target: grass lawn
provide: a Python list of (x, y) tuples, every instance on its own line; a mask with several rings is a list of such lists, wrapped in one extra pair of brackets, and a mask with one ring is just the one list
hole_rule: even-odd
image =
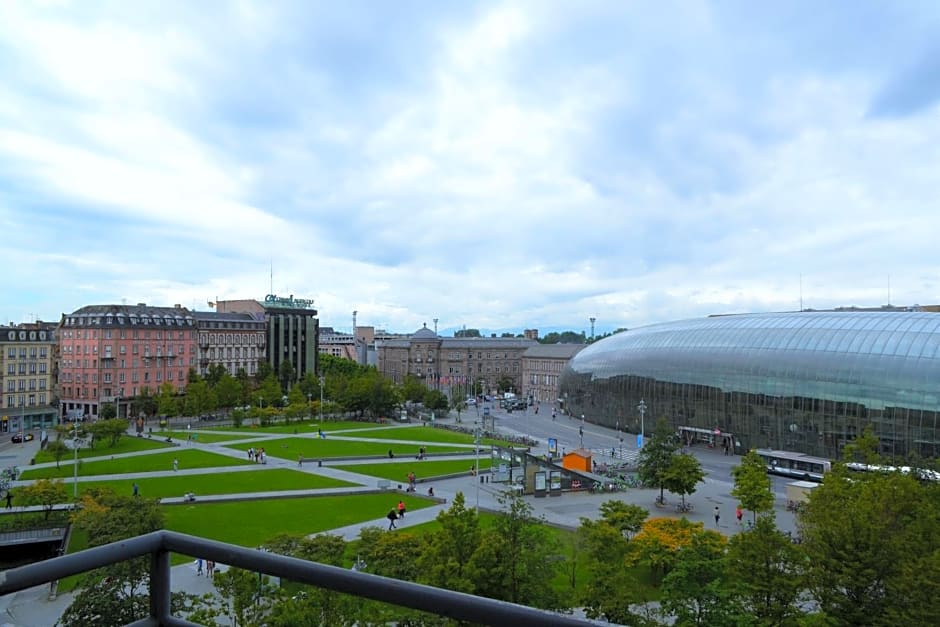
[[(332, 439), (328, 437), (324, 439), (312, 438), (288, 438), (269, 440), (262, 443), (267, 455), (289, 460), (297, 460), (301, 453), (305, 459), (324, 459), (365, 456), (385, 456), (390, 448), (399, 456), (414, 457), (418, 454), (419, 444), (390, 444), (386, 442), (364, 442)], [(427, 452), (470, 452), (471, 449), (451, 446), (426, 446)], [(232, 445), (227, 448), (244, 451), (252, 447), (257, 448), (259, 443), (241, 443)]]
[(147, 497), (181, 497), (187, 492), (193, 492), (197, 495), (223, 494), (329, 488), (358, 485), (349, 482), (286, 469), (259, 470), (251, 471), (197, 475), (146, 478), (88, 482), (79, 483), (79, 493), (94, 487), (107, 487), (118, 493), (132, 494), (132, 485), (137, 482), (141, 495)]
[[(199, 450), (180, 447), (172, 451), (129, 457), (86, 462), (80, 460), (78, 474), (84, 476), (172, 470), (173, 459), (178, 459), (180, 469), (223, 467), (250, 464), (247, 458), (239, 459)], [(23, 472), (20, 478), (24, 480), (44, 478), (67, 478), (73, 476), (73, 466), (70, 461), (68, 464), (63, 463), (60, 468), (52, 467), (37, 469), (28, 469)]]
[[(471, 444), (475, 441), (471, 434), (466, 434), (439, 428), (420, 426), (406, 427), (378, 429), (359, 435), (364, 438), (389, 439), (441, 443), (454, 443)], [(511, 442), (490, 438), (484, 438), (481, 442), (485, 445), (509, 445)]]
[[(98, 442), (94, 449), (83, 447), (79, 449), (78, 455), (79, 459), (104, 456), (169, 447), (173, 445), (160, 439), (139, 438), (132, 436), (122, 436), (114, 447), (108, 447), (106, 442)], [(55, 458), (46, 450), (39, 450), (34, 458), (36, 463), (54, 462)], [(72, 460), (74, 456), (73, 451), (69, 450), (61, 461)]]
[(202, 432), (176, 431), (162, 431), (154, 433), (161, 438), (172, 437), (176, 442), (183, 443), (187, 442), (190, 435), (198, 443), (210, 444), (235, 440), (252, 436), (248, 432), (244, 436), (240, 434), (226, 434)]
[(316, 433), (318, 429), (328, 432), (343, 430), (352, 430), (381, 428), (386, 426), (380, 423), (356, 421), (327, 421), (321, 422), (313, 421), (293, 422), (289, 424), (281, 422), (264, 427), (254, 425), (238, 427), (231, 426), (209, 427), (208, 429), (245, 433), (248, 438), (250, 433), (280, 433), (284, 434), (303, 433)]
[[(408, 473), (414, 471), (419, 478), (423, 479), (459, 473), (468, 473), (471, 467), (475, 467), (475, 459), (468, 460), (431, 460), (400, 462), (390, 462), (363, 464), (351, 464), (336, 466), (337, 468), (380, 478), (385, 478), (400, 482), (404, 482)], [(480, 469), (488, 469), (491, 464), (491, 457), (480, 455)]]

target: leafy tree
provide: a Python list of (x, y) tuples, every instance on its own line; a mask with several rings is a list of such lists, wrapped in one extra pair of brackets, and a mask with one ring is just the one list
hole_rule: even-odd
[(803, 571), (805, 557), (801, 549), (791, 541), (790, 537), (778, 530), (771, 516), (760, 516), (751, 531), (737, 534), (730, 539), (727, 554), (728, 572), (744, 609), (753, 616), (763, 625), (780, 625), (793, 624), (801, 612), (797, 602), (804, 587)]
[(368, 406), (368, 410), (375, 416), (382, 416), (391, 414), (401, 401), (397, 388), (389, 379), (383, 376), (376, 369), (371, 369), (367, 376), (370, 388), (370, 393)]
[(229, 408), (234, 407), (242, 402), (242, 388), (241, 384), (238, 380), (227, 373), (223, 373), (218, 379), (212, 388), (216, 396), (216, 407)]
[[(71, 516), (73, 524), (88, 535), (90, 547), (99, 546), (163, 528), (163, 516), (157, 500), (116, 495), (112, 490), (104, 488), (90, 488), (81, 495), (81, 507)], [(147, 595), (139, 595), (139, 591), (149, 580), (149, 559), (144, 557), (129, 560), (100, 569), (83, 581), (83, 590), (76, 595), (72, 604), (78, 608), (99, 607), (99, 603), (106, 603), (111, 613), (103, 616), (100, 621), (90, 623), (78, 621), (70, 624), (123, 625), (146, 616), (149, 612), (149, 601)], [(110, 579), (110, 593), (104, 597), (99, 582), (106, 578)]]
[(631, 538), (642, 528), (644, 521), (649, 517), (649, 512), (643, 507), (617, 500), (603, 502), (600, 508), (602, 520), (616, 529), (627, 539)]
[(172, 416), (179, 415), (179, 405), (175, 390), (173, 386), (170, 382), (164, 382), (160, 387), (156, 399), (158, 410), (161, 415)]
[(295, 370), (290, 361), (285, 359), (281, 363), (278, 370), (278, 376), (282, 390), (285, 394), (289, 389), (291, 384), (295, 378)]
[(502, 392), (511, 391), (515, 386), (514, 380), (508, 376), (502, 376), (498, 381), (497, 386), (499, 391)]
[(581, 517), (581, 525), (578, 530), (578, 536), (585, 551), (588, 580), (581, 590), (579, 601), (583, 605), (588, 618), (600, 619), (619, 624), (635, 625), (639, 620), (630, 607), (642, 601), (630, 571), (636, 560), (621, 523), (625, 516), (609, 507), (609, 511), (596, 521)]
[(465, 400), (464, 400), (458, 396), (451, 398), (450, 405), (451, 409), (456, 412), (457, 417), (455, 422), (462, 422), (460, 417), (462, 411), (466, 410), (467, 406)]
[(56, 439), (48, 441), (45, 449), (53, 458), (56, 462), (58, 469), (60, 466), (60, 462), (67, 454), (71, 454), (72, 450), (60, 439)]
[[(920, 594), (906, 599), (897, 594), (923, 588), (936, 590), (937, 580), (927, 579), (936, 572), (935, 554), (940, 550), (940, 502), (937, 498), (937, 486), (922, 486), (913, 478), (898, 472), (851, 475), (842, 465), (837, 465), (822, 484), (813, 491), (798, 520), (807, 557), (806, 580), (821, 609), (830, 617), (841, 624), (888, 625), (917, 624), (913, 619), (925, 609), (911, 603), (912, 599), (923, 599)], [(932, 607), (937, 617), (938, 600), (934, 595)], [(909, 615), (911, 620), (898, 620)]]
[(447, 397), (441, 392), (437, 390), (427, 390), (424, 396), (423, 403), (428, 409), (435, 410), (444, 410), (448, 408), (449, 404)]
[[(365, 563), (366, 572), (406, 581), (417, 581), (421, 572), (419, 557), (425, 549), (426, 543), (432, 536), (422, 537), (406, 531), (398, 533), (388, 533), (380, 527), (367, 527), (360, 532), (360, 551), (356, 556)], [(455, 524), (452, 519), (449, 524)], [(440, 550), (436, 555), (441, 555)]]
[(281, 388), (276, 378), (272, 374), (263, 380), (259, 388), (256, 393), (256, 401), (260, 399), (266, 407), (271, 407), (280, 402), (281, 396)]
[(881, 457), (879, 453), (880, 442), (871, 425), (867, 425), (863, 430), (863, 433), (845, 446), (843, 452), (843, 460), (849, 462), (856, 462), (871, 465), (877, 465), (881, 463)]
[(472, 592), (475, 588), (473, 574), (468, 567), (472, 556), (480, 545), (481, 535), (477, 513), (473, 510), (466, 507), (463, 492), (458, 492), (448, 510), (438, 513), (437, 520), (442, 529), (430, 537), (418, 560), (418, 582), (462, 592)]
[(733, 624), (733, 618), (741, 613), (726, 573), (726, 563), (724, 559), (724, 547), (703, 534), (692, 535), (690, 543), (678, 551), (673, 567), (663, 580), (661, 590), (662, 595), (660, 601), (662, 609), (666, 615), (675, 617), (675, 624), (704, 626)]
[(185, 400), (186, 414), (192, 416), (197, 416), (215, 409), (217, 401), (214, 393), (207, 381), (200, 378), (187, 386), (186, 401)]
[(143, 415), (151, 417), (157, 414), (158, 408), (156, 400), (152, 395), (150, 389), (144, 386), (139, 395), (132, 400), (131, 405), (131, 413), (135, 415)]
[(565, 331), (560, 333), (556, 332), (551, 332), (539, 339), (539, 342), (543, 344), (555, 344), (559, 343), (572, 344), (581, 344), (585, 343), (585, 337), (583, 333), (572, 331)]
[(473, 555), (469, 569), (474, 575), (476, 593), (487, 597), (548, 609), (562, 609), (565, 605), (564, 600), (553, 586), (545, 585), (559, 573), (560, 564), (557, 558), (561, 548), (539, 519), (533, 516), (531, 506), (518, 494), (507, 492), (498, 498), (504, 509), (503, 514), (496, 519), (492, 528), (485, 532), (481, 543)]
[(21, 503), (25, 505), (42, 505), (44, 513), (44, 518), (48, 519), (55, 505), (69, 501), (69, 496), (62, 481), (60, 480), (39, 479), (33, 483), (24, 487), (19, 490), (19, 495)]
[(213, 579), (213, 584), (221, 596), (229, 602), (230, 618), (235, 625), (258, 625), (263, 624), (264, 618), (276, 601), (278, 589), (272, 584), (268, 576), (242, 569), (231, 567), (227, 571), (216, 574)]
[(101, 405), (99, 419), (104, 420), (109, 420), (117, 418), (117, 409), (114, 403), (105, 403)]
[(744, 509), (752, 511), (755, 520), (758, 513), (773, 512), (775, 498), (770, 478), (767, 473), (765, 463), (757, 454), (755, 450), (751, 450), (741, 458), (741, 463), (732, 469), (732, 474), (734, 478), (734, 486), (731, 491), (731, 496), (737, 499)]
[(259, 384), (264, 381), (269, 377), (274, 374), (273, 366), (267, 360), (263, 360), (258, 362), (258, 366), (254, 376), (255, 382)]
[(106, 442), (108, 447), (112, 447), (116, 446), (122, 436), (126, 434), (128, 425), (126, 420), (120, 419), (112, 419), (110, 420), (100, 420), (97, 422), (86, 426), (85, 431), (91, 435), (90, 448), (94, 448), (95, 444), (100, 441)]
[(704, 481), (704, 472), (698, 459), (690, 454), (674, 454), (666, 470), (662, 476), (662, 485), (671, 492), (680, 495), (683, 509), (685, 508), (685, 495), (694, 493), (697, 483)]
[(679, 447), (673, 432), (665, 418), (661, 417), (656, 422), (653, 434), (640, 451), (638, 462), (638, 473), (644, 484), (656, 486), (660, 488), (659, 502), (664, 502), (665, 476)]
[(405, 378), (402, 388), (402, 394), (405, 400), (413, 402), (422, 402), (427, 389), (416, 376), (408, 374)]
[(206, 383), (208, 384), (210, 388), (215, 388), (224, 377), (229, 375), (227, 369), (222, 364), (214, 363), (208, 366), (205, 378)]
[(455, 331), (454, 338), (468, 338), (473, 337), (477, 338), (481, 337), (480, 329), (462, 329)]
[(641, 530), (632, 541), (637, 556), (648, 564), (654, 573), (665, 574), (669, 572), (676, 561), (680, 549), (690, 545), (694, 537), (702, 535), (707, 542), (721, 544), (725, 542), (724, 536), (712, 530), (704, 530), (704, 522), (693, 522), (684, 517), (679, 519), (667, 518), (653, 518), (646, 521)]

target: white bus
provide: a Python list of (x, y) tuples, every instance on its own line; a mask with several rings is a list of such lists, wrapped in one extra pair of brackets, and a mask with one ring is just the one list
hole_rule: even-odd
[(831, 463), (829, 459), (810, 456), (802, 453), (767, 449), (756, 449), (757, 454), (764, 460), (768, 473), (803, 480), (821, 482), (825, 473), (831, 471)]

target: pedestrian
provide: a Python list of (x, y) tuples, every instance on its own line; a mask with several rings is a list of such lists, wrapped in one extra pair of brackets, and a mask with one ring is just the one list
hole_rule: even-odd
[(265, 449), (262, 447), (260, 450), (260, 458), (259, 463), (264, 464), (266, 464), (266, 456)]
[(395, 521), (397, 518), (397, 513), (394, 507), (388, 512), (387, 517), (389, 520), (389, 526), (388, 530), (396, 529)]
[(391, 448), (388, 451), (388, 456), (391, 460), (392, 459), (394, 458), (394, 454)]
[(325, 435), (322, 429), (318, 429), (318, 436), (320, 439), (324, 439), (325, 437)]
[(203, 559), (201, 558), (197, 558), (196, 563), (197, 561), (197, 576), (202, 576), (203, 574)]
[(717, 528), (719, 526), (720, 516), (720, 509), (718, 505), (716, 505), (714, 509), (714, 517)]
[(416, 476), (414, 472), (412, 471), (413, 472), (409, 472), (407, 476), (409, 481), (409, 489), (410, 491), (414, 491), (416, 486)]
[(742, 523), (743, 512), (740, 506), (740, 504), (736, 509), (736, 514), (737, 522), (740, 526)]
[(210, 579), (214, 578), (215, 562), (211, 560), (207, 560), (206, 567), (206, 574)]
[(174, 458), (173, 463), (173, 468), (174, 472), (178, 470), (178, 459)]
[(139, 487), (137, 483), (133, 483), (133, 496), (138, 498), (139, 494)]
[(555, 421), (556, 419), (557, 414), (555, 409), (553, 407), (552, 414), (552, 420)]
[(254, 461), (254, 451), (253, 447), (250, 447), (247, 452), (249, 461)]
[(406, 511), (406, 507), (403, 501), (404, 500), (400, 500), (397, 507), (398, 509), (398, 517), (403, 520), (405, 516)]
[(301, 468), (303, 464), (303, 456), (302, 452), (299, 456), (298, 464)]
[(434, 497), (434, 493), (433, 486), (432, 486), (428, 488), (428, 496), (430, 497)]
[(11, 509), (12, 507), (12, 501), (13, 497), (12, 490), (8, 488), (6, 495), (6, 509)]

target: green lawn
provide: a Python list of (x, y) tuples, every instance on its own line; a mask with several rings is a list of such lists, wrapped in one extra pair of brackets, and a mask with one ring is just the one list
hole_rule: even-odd
[(301, 498), (221, 503), (199, 503), (164, 507), (167, 529), (243, 546), (256, 547), (279, 533), (308, 534), (322, 532), (372, 519), (382, 519), (399, 500), (404, 500), (409, 512), (431, 506), (436, 502), (411, 494), (389, 493)]
[(169, 436), (173, 438), (175, 442), (186, 443), (191, 435), (195, 442), (207, 444), (231, 441), (251, 436), (252, 434), (246, 433), (245, 435), (239, 434), (225, 434), (204, 432), (198, 432), (194, 431), (166, 431), (154, 432), (162, 438)]
[(250, 471), (196, 475), (144, 478), (107, 481), (83, 482), (79, 483), (79, 493), (83, 492), (93, 487), (107, 487), (118, 493), (132, 494), (132, 485), (137, 482), (142, 497), (181, 497), (187, 492), (192, 492), (198, 495), (225, 494), (329, 488), (352, 486), (358, 485), (349, 482), (286, 469), (265, 470), (260, 468), (256, 471)]
[(242, 432), (246, 434), (257, 433), (279, 433), (283, 434), (306, 433), (316, 433), (318, 429), (328, 432), (344, 430), (352, 430), (381, 428), (386, 425), (379, 423), (356, 421), (325, 421), (321, 423), (315, 421), (294, 422), (287, 424), (280, 422), (264, 427), (254, 425), (238, 427), (231, 426), (209, 427), (209, 429), (215, 429), (233, 432)]
[[(106, 442), (98, 442), (94, 449), (83, 447), (79, 449), (78, 455), (79, 459), (113, 455), (152, 449), (165, 448), (173, 446), (162, 439), (141, 437), (123, 436), (114, 447), (108, 447)], [(46, 450), (39, 450), (34, 458), (37, 464), (55, 461), (54, 457)], [(74, 459), (73, 451), (69, 450), (62, 459), (63, 462)]]
[[(78, 472), (79, 476), (89, 476), (111, 474), (124, 474), (134, 472), (147, 472), (171, 470), (173, 459), (179, 459), (179, 469), (205, 468), (233, 466), (251, 463), (246, 459), (239, 459), (195, 449), (181, 447), (171, 451), (130, 457), (87, 462), (80, 461)], [(60, 468), (52, 467), (37, 469), (28, 469), (23, 472), (20, 478), (24, 480), (44, 478), (64, 478), (73, 476), (73, 466), (71, 462), (62, 464)]]
[[(365, 442), (333, 439), (328, 437), (324, 439), (314, 438), (287, 438), (268, 440), (262, 443), (246, 443), (234, 444), (226, 447), (237, 450), (246, 451), (250, 448), (264, 447), (267, 455), (289, 460), (297, 460), (301, 453), (305, 459), (325, 459), (367, 456), (385, 456), (390, 448), (400, 457), (416, 457), (420, 444), (390, 444), (386, 442)], [(425, 446), (427, 452), (470, 452), (472, 449), (450, 446)]]
[[(470, 469), (475, 466), (475, 459), (467, 460), (431, 460), (400, 462), (390, 462), (363, 464), (350, 464), (335, 466), (340, 469), (376, 477), (390, 479), (394, 481), (404, 482), (409, 472), (414, 471), (419, 478), (423, 479), (461, 473), (469, 473)], [(491, 456), (480, 456), (480, 469), (488, 469), (491, 464)]]
[[(473, 444), (475, 438), (471, 435), (439, 428), (420, 426), (404, 427), (378, 429), (357, 435), (364, 438), (386, 439), (435, 443), (450, 443)], [(489, 438), (485, 438), (481, 441), (486, 445), (497, 444), (509, 444), (502, 441)]]

